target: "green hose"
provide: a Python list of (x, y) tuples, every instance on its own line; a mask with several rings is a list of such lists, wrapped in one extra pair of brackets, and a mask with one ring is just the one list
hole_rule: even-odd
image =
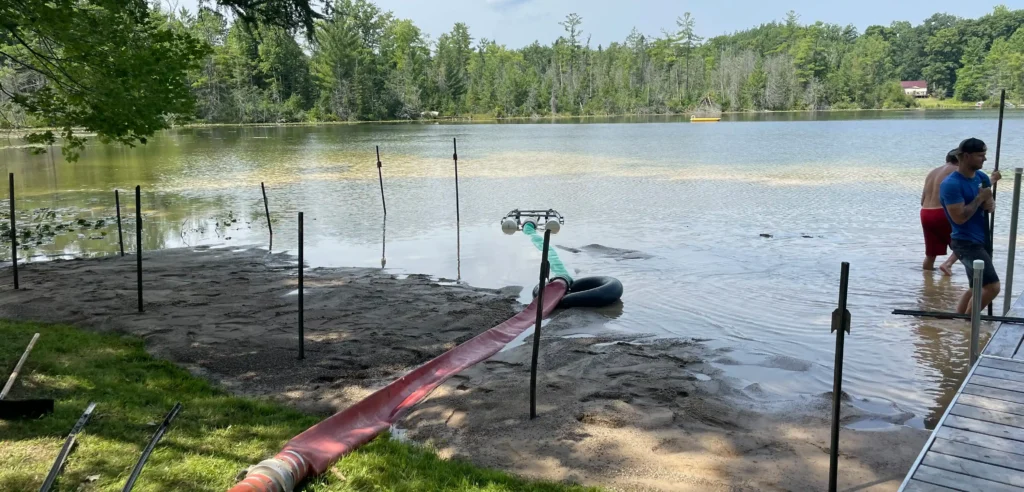
[[(557, 253), (553, 247), (549, 247), (548, 260), (550, 267), (550, 278), (561, 277), (567, 279), (570, 283), (572, 279), (565, 266), (559, 258)], [(543, 251), (543, 237), (537, 233), (536, 228), (533, 223), (529, 222), (523, 226), (523, 232), (530, 237), (533, 243), (539, 250)]]

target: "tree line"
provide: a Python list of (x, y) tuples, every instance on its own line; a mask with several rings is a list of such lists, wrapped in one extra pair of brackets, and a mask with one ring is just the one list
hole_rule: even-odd
[(516, 50), (485, 37), (475, 37), (467, 24), (459, 23), (433, 40), (410, 20), (399, 18), (368, 0), (335, 0), (314, 12), (309, 0), (220, 0), (214, 5), (202, 1), (197, 12), (163, 10), (142, 0), (55, 0), (33, 12), (37, 1), (0, 11), (8, 17), (0, 31), (0, 126), (27, 126), (86, 127), (111, 140), (133, 143), (172, 122), (245, 123), (411, 119), (427, 116), (524, 116), (681, 113), (695, 109), (705, 98), (730, 111), (904, 108), (917, 104), (901, 89), (900, 80), (926, 80), (932, 95), (964, 101), (990, 100), (1004, 87), (1013, 102), (1024, 98), (1024, 13), (1001, 6), (975, 20), (937, 13), (915, 26), (905, 21), (864, 29), (820, 22), (805, 25), (793, 11), (782, 21), (707, 39), (697, 36), (697, 20), (685, 12), (671, 28), (652, 36), (633, 29), (623, 41), (594, 45), (580, 15), (570, 14), (559, 23), (565, 32), (549, 44), (534, 43)]
[(207, 8), (172, 16), (176, 24), (213, 48), (201, 67), (188, 75), (197, 102), (195, 119), (210, 122), (264, 122), (409, 119), (425, 115), (518, 117), (572, 115), (681, 113), (693, 109), (706, 95), (726, 111), (904, 108), (916, 105), (898, 84), (902, 80), (926, 80), (931, 94), (966, 101), (988, 100), (1005, 87), (1013, 101), (1024, 97), (1024, 11), (1000, 7), (975, 20), (937, 13), (916, 26), (902, 20), (887, 26), (870, 26), (861, 34), (855, 27), (824, 23), (802, 24), (793, 11), (783, 21), (705, 40), (696, 34), (696, 20), (688, 13), (678, 18), (673, 29), (652, 37), (634, 30), (621, 42), (595, 46), (585, 32), (584, 18), (571, 13), (560, 23), (565, 33), (549, 45), (537, 42), (515, 50), (485, 37), (475, 38), (466, 24), (459, 23), (433, 41), (410, 20), (398, 18), (367, 0), (337, 0), (330, 16), (316, 21), (313, 41), (303, 46), (294, 33), (279, 27), (231, 22), (220, 12)]

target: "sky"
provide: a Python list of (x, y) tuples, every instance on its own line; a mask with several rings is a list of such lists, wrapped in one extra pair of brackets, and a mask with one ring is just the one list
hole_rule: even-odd
[[(583, 18), (584, 41), (589, 34), (593, 47), (624, 40), (634, 26), (644, 35), (658, 35), (663, 30), (675, 31), (675, 18), (688, 11), (695, 17), (697, 34), (705, 38), (746, 29), (775, 20), (783, 20), (790, 9), (799, 15), (801, 24), (809, 24), (819, 20), (827, 23), (852, 24), (861, 32), (869, 25), (888, 25), (895, 20), (906, 20), (916, 25), (938, 11), (963, 17), (976, 18), (992, 11), (994, 6), (1002, 4), (1012, 9), (1024, 9), (1024, 0), (932, 0), (926, 1), (887, 0), (829, 1), (815, 0), (718, 0), (712, 1), (642, 0), (374, 0), (378, 7), (393, 12), (396, 17), (410, 19), (434, 41), (459, 21), (467, 24), (474, 39), (488, 38), (511, 48), (520, 48), (537, 40), (547, 45), (565, 32), (558, 23), (573, 11)], [(198, 0), (165, 0), (193, 10)]]

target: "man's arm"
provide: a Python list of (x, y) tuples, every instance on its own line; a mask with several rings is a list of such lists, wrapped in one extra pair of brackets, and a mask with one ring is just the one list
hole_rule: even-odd
[(992, 196), (990, 188), (983, 188), (975, 198), (969, 204), (965, 204), (962, 200), (957, 203), (951, 203), (947, 200), (944, 200), (944, 205), (952, 221), (959, 225), (968, 221), (978, 210)]

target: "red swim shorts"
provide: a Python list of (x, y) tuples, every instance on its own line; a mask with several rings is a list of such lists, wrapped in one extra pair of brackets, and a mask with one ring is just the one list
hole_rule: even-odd
[(923, 229), (927, 256), (943, 256), (947, 254), (947, 247), (950, 243), (952, 229), (948, 219), (943, 208), (936, 209), (921, 209), (920, 216)]

